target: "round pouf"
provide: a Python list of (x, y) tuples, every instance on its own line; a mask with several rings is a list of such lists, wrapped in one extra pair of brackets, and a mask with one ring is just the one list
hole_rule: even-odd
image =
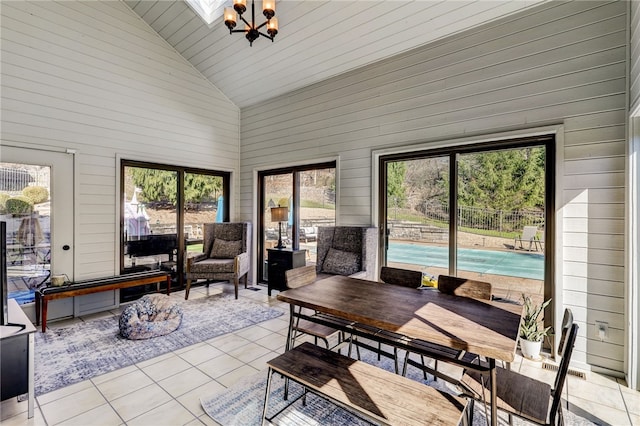
[(146, 295), (125, 308), (119, 319), (119, 330), (121, 336), (132, 340), (145, 339), (165, 335), (174, 331), (180, 326), (183, 314), (182, 308), (167, 295), (159, 294)]

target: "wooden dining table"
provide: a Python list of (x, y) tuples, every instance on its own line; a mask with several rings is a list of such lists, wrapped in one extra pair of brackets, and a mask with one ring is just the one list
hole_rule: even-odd
[[(497, 406), (496, 361), (512, 362), (515, 357), (519, 326), (523, 310), (522, 306), (444, 294), (436, 290), (422, 290), (386, 284), (343, 276), (333, 276), (302, 287), (287, 290), (278, 294), (277, 299), (289, 303), (291, 313), (289, 331), (291, 337), (297, 311), (294, 307), (299, 306), (341, 318), (353, 323), (355, 328), (359, 325), (394, 333), (403, 336), (408, 340), (419, 339), (453, 349), (467, 351), (487, 358), (491, 383), (491, 424), (497, 425)], [(291, 342), (287, 339), (287, 350)]]

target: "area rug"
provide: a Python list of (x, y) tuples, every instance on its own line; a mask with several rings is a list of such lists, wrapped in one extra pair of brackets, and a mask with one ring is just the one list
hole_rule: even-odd
[(35, 348), (35, 392), (36, 396), (124, 367), (135, 364), (160, 355), (268, 320), (281, 316), (283, 311), (258, 304), (245, 299), (235, 299), (231, 296), (210, 296), (210, 297), (178, 302), (183, 310), (183, 318), (180, 327), (170, 334), (145, 340), (128, 340), (119, 336), (118, 317), (93, 320), (58, 329), (51, 329), (45, 333), (37, 332)]
[[(358, 426), (373, 424), (313, 394), (308, 394), (305, 406), (300, 399), (292, 404), (303, 392), (303, 387), (290, 381), (288, 402), (283, 400), (284, 380), (279, 374), (273, 374), (267, 417), (270, 417), (282, 410), (272, 423), (279, 426), (353, 425)], [(218, 393), (201, 397), (201, 404), (205, 412), (214, 420), (224, 426), (243, 426), (262, 425), (261, 418), (263, 410), (267, 378), (267, 369), (241, 380), (227, 389)], [(409, 369), (407, 376), (413, 379), (427, 384), (446, 392), (456, 393), (441, 380), (436, 382), (423, 379), (422, 373), (415, 369)], [(388, 359), (377, 360), (377, 356), (365, 350), (362, 354), (362, 360), (393, 372), (393, 363)], [(565, 425), (590, 426), (596, 424), (565, 410)], [(481, 403), (475, 403), (473, 426), (486, 426), (484, 407)], [(504, 426), (509, 424), (507, 417), (499, 415), (499, 425)], [(522, 426), (531, 424), (514, 418), (512, 424)]]

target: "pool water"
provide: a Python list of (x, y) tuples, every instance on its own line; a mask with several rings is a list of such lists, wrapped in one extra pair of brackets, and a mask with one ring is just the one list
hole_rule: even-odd
[[(544, 280), (544, 255), (539, 253), (507, 251), (464, 249), (458, 249), (458, 269), (486, 274), (510, 276), (540, 280)], [(435, 267), (448, 269), (448, 248), (444, 247), (405, 243), (390, 242), (387, 257), (388, 262), (394, 262), (421, 265), (427, 267)]]

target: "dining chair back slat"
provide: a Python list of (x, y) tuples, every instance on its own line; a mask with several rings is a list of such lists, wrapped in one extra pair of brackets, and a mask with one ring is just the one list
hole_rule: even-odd
[(398, 285), (403, 287), (416, 288), (420, 287), (422, 280), (422, 272), (419, 271), (383, 266), (380, 273), (380, 280), (388, 284)]
[(309, 284), (315, 281), (317, 277), (316, 274), (315, 265), (309, 265), (307, 266), (299, 267), (291, 269), (285, 271), (285, 281), (287, 288), (296, 288), (304, 286)]
[(438, 275), (438, 290), (443, 293), (460, 296), (486, 300), (491, 300), (492, 287), (491, 283), (463, 278), (444, 275)]

